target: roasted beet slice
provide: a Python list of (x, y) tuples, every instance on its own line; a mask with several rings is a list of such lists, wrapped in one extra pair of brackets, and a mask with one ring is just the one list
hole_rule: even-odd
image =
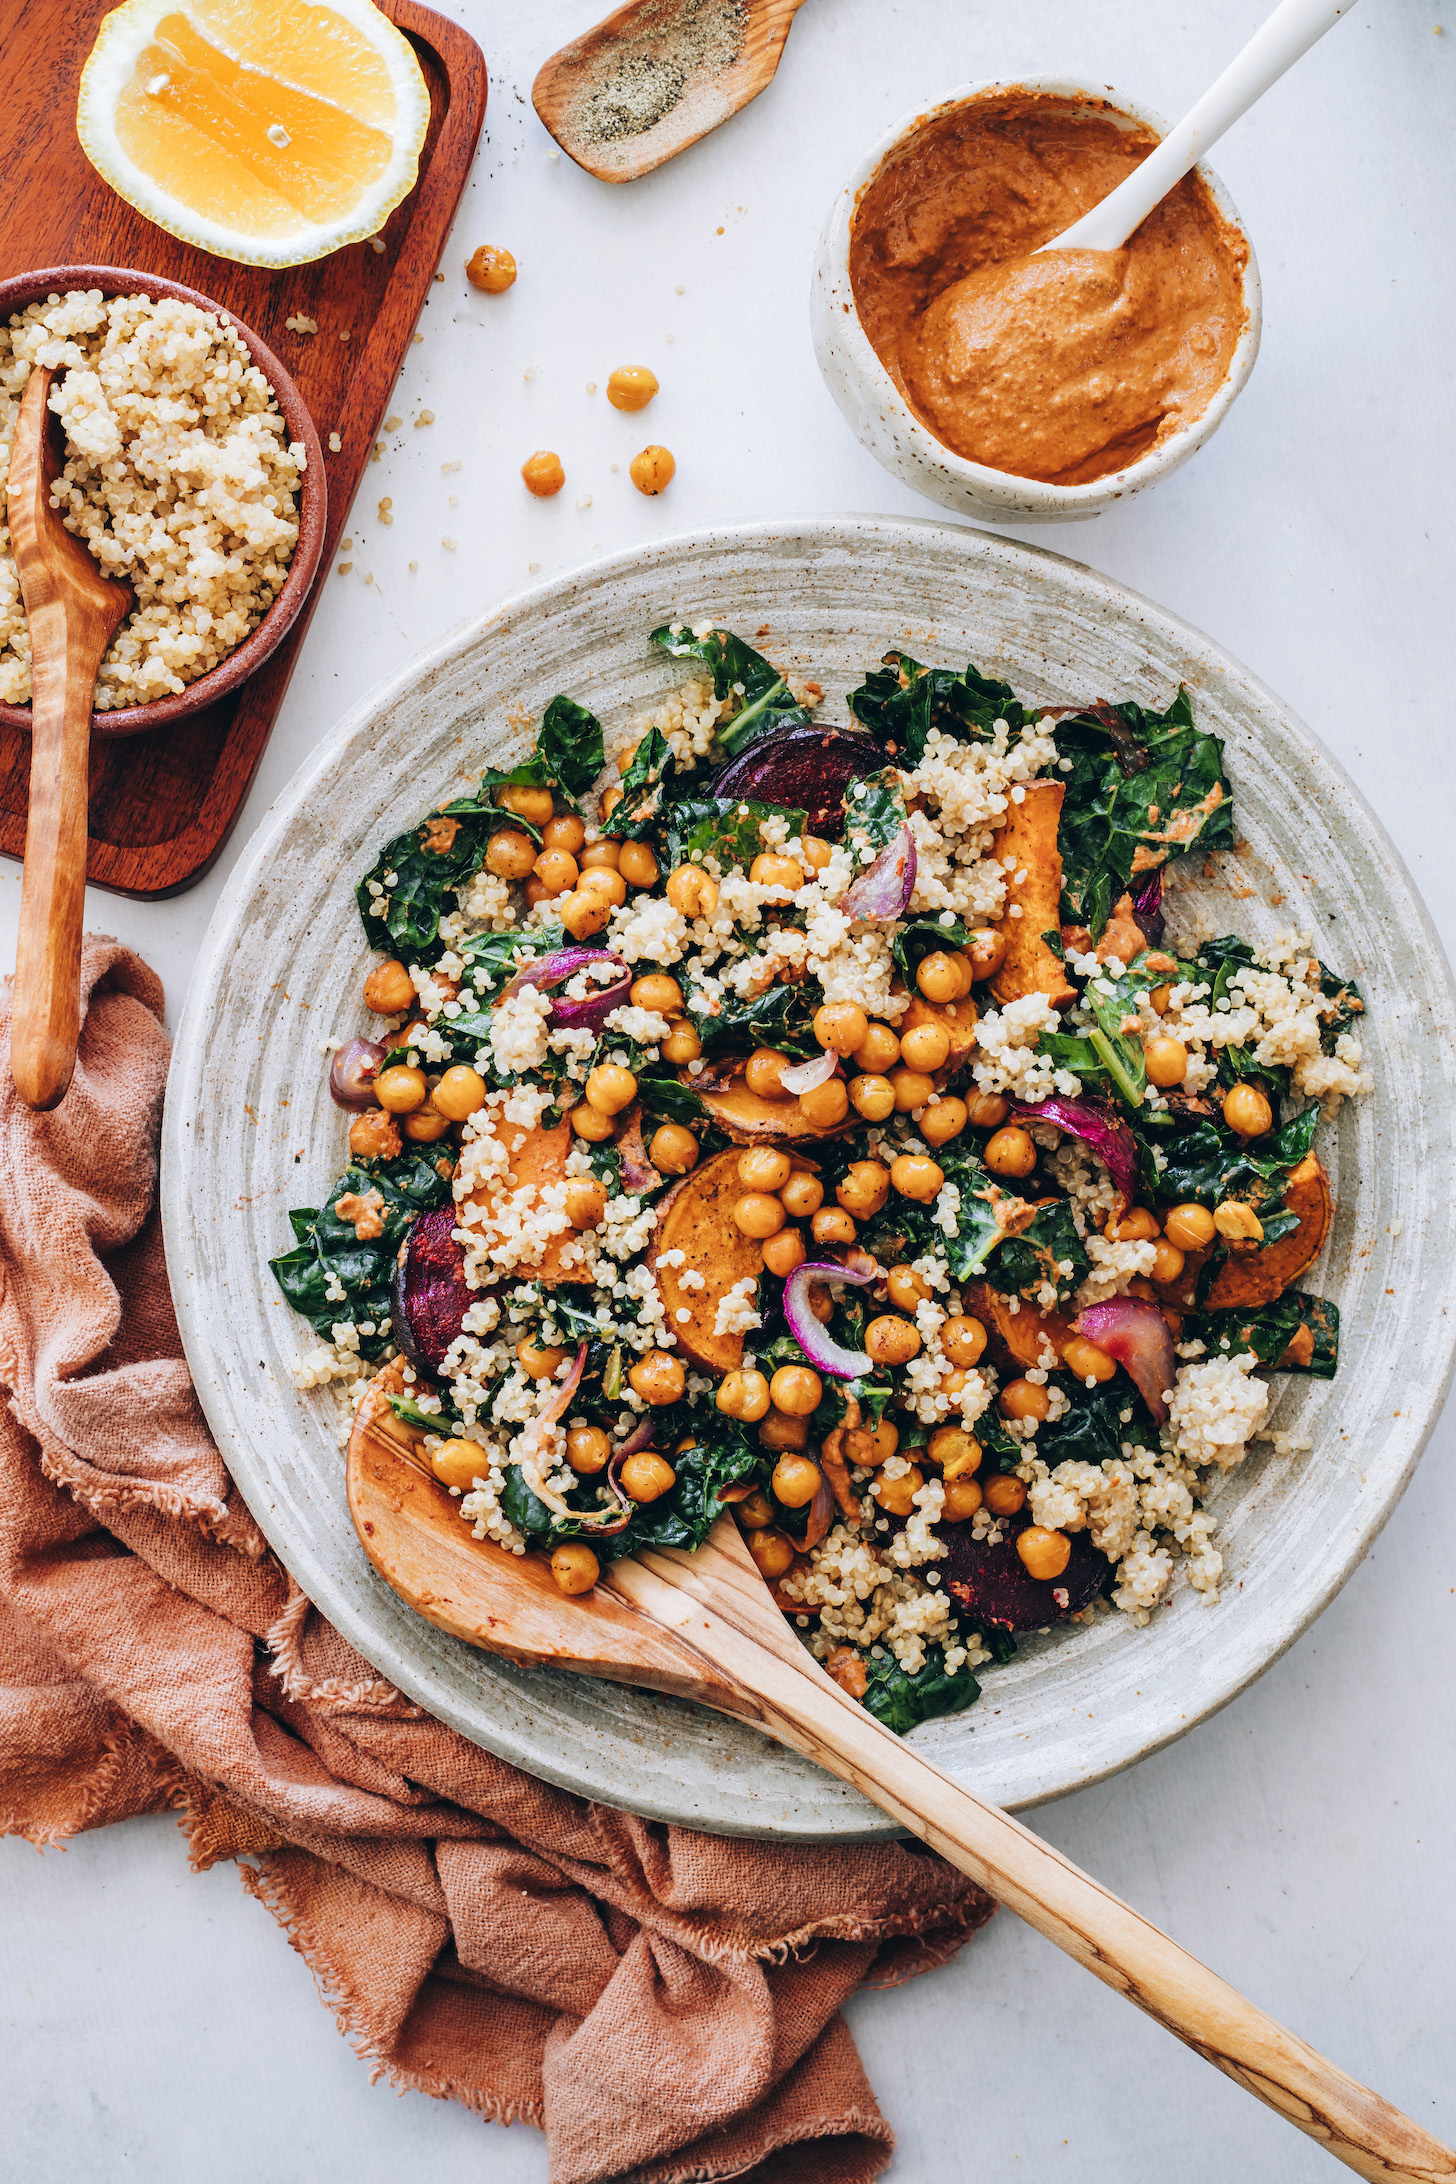
[(975, 1623), (1014, 1632), (1041, 1628), (1068, 1618), (1088, 1605), (1105, 1584), (1112, 1564), (1092, 1546), (1085, 1532), (1070, 1533), (1071, 1555), (1066, 1570), (1054, 1581), (1031, 1578), (1015, 1548), (1015, 1535), (1025, 1524), (1003, 1525), (1000, 1544), (972, 1539), (970, 1522), (941, 1528), (951, 1550), (944, 1567), (946, 1587)]
[(752, 743), (721, 772), (714, 784), (713, 794), (805, 810), (812, 834), (836, 840), (842, 833), (845, 795), (851, 781), (880, 771), (887, 763), (886, 754), (870, 736), (839, 729), (806, 725), (776, 733)]
[(452, 1205), (419, 1215), (412, 1226), (398, 1256), (392, 1282), (392, 1331), (402, 1351), (416, 1368), (438, 1374), (448, 1349), (461, 1332), (464, 1314), (474, 1299), (464, 1280), (462, 1247), (454, 1240), (455, 1210)]

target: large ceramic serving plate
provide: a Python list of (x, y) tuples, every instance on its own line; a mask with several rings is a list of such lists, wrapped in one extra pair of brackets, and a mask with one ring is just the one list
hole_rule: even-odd
[(210, 1425), (253, 1513), (298, 1583), (380, 1672), (470, 1739), (569, 1789), (650, 1815), (726, 1832), (844, 1840), (893, 1832), (884, 1817), (845, 1786), (742, 1726), (692, 1706), (563, 1673), (524, 1671), (440, 1634), (393, 1595), (362, 1555), (349, 1518), (342, 1458), (321, 1399), (296, 1392), (288, 1368), (311, 1338), (278, 1295), (264, 1262), (289, 1244), (288, 1207), (317, 1203), (343, 1163), (344, 1120), (326, 1097), (321, 1042), (363, 1030), (360, 988), (369, 960), (351, 890), (382, 842), (522, 747), (534, 719), (558, 689), (589, 703), (612, 733), (682, 672), (650, 655), (646, 633), (665, 619), (718, 620), (751, 636), (778, 662), (824, 683), (827, 718), (843, 718), (843, 694), (891, 643), (933, 662), (977, 662), (1035, 700), (1135, 699), (1160, 707), (1185, 682), (1202, 723), (1226, 739), (1240, 843), (1198, 892), (1213, 928), (1266, 936), (1294, 926), (1365, 989), (1376, 1090), (1321, 1137), (1339, 1203), (1332, 1241), (1306, 1281), (1340, 1301), (1346, 1342), (1333, 1384), (1277, 1378), (1279, 1427), (1313, 1439), (1312, 1453), (1259, 1452), (1212, 1489), (1228, 1576), (1214, 1608), (1180, 1584), (1144, 1631), (1119, 1615), (1025, 1644), (970, 1712), (917, 1729), (914, 1740), (945, 1769), (997, 1802), (1019, 1808), (1093, 1782), (1166, 1743), (1231, 1699), (1294, 1641), (1364, 1556), (1406, 1483), (1450, 1382), (1455, 1325), (1444, 1299), (1456, 1238), (1456, 998), (1432, 924), (1389, 840), (1344, 772), (1286, 706), (1205, 638), (1136, 595), (1066, 559), (946, 524), (865, 518), (793, 522), (671, 539), (539, 587), (468, 629), (349, 717), (298, 773), (242, 856), (208, 932), (173, 1064), (164, 1135), (163, 1199), (169, 1266), (188, 1356)]

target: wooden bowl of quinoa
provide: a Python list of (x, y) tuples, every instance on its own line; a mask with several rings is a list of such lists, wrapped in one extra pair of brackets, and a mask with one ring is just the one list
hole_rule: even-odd
[[(87, 265), (47, 268), (0, 281), (0, 476), (5, 468), (29, 358), (16, 355), (16, 338), (44, 321), (54, 341), (68, 341), (70, 371), (56, 379), (63, 406), (69, 517), (82, 536), (109, 542), (100, 566), (132, 583), (138, 599), (101, 666), (92, 732), (109, 737), (142, 734), (219, 701), (261, 665), (286, 635), (309, 593), (323, 551), (327, 500), (322, 450), (307, 407), (286, 368), (256, 333), (218, 303), (178, 283), (134, 269)], [(0, 721), (29, 729), (28, 650), (15, 570), (0, 506)], [(119, 300), (146, 299), (140, 311), (117, 310)]]

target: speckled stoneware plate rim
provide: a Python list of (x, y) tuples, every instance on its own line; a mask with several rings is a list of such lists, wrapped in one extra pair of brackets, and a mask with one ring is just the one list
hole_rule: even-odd
[[(776, 655), (835, 690), (889, 642), (919, 636), (925, 658), (975, 657), (1032, 696), (1090, 696), (1120, 668), (1124, 694), (1163, 702), (1185, 680), (1204, 719), (1228, 737), (1242, 843), (1229, 883), (1198, 884), (1215, 924), (1266, 933), (1317, 912), (1321, 871), (1348, 876), (1340, 900), (1354, 933), (1321, 951), (1367, 982), (1376, 1091), (1320, 1133), (1340, 1204), (1332, 1242), (1307, 1279), (1346, 1307), (1346, 1356), (1335, 1383), (1282, 1381), (1279, 1426), (1313, 1434), (1313, 1454), (1259, 1452), (1212, 1490), (1229, 1561), (1222, 1602), (1207, 1610), (1181, 1582), (1144, 1632), (1117, 1615), (1028, 1643), (967, 1713), (920, 1727), (912, 1740), (949, 1772), (1014, 1810), (1091, 1785), (1168, 1744), (1244, 1690), (1309, 1627), (1368, 1551), (1408, 1481), (1451, 1384), (1456, 1330), (1440, 1299), (1456, 1236), (1456, 989), (1430, 917), (1381, 823), (1337, 760), (1270, 690), (1189, 625), (1104, 575), (1057, 555), (940, 518), (809, 517), (685, 534), (599, 560), (532, 587), (450, 637), (352, 710), (283, 789), (240, 857), (210, 923), (178, 1035), (164, 1120), (161, 1197), (168, 1261), (184, 1344), (205, 1415), (252, 1514), (298, 1584), (382, 1675), (472, 1741), (577, 1794), (711, 1831), (807, 1841), (883, 1838), (895, 1825), (855, 1792), (751, 1729), (680, 1702), (561, 1672), (524, 1670), (447, 1638), (405, 1607), (368, 1565), (348, 1521), (343, 1465), (317, 1397), (298, 1393), (287, 1370), (310, 1338), (273, 1290), (262, 1259), (289, 1244), (285, 1207), (325, 1188), (340, 1163), (339, 1132), (323, 1091), (319, 1041), (360, 1027), (359, 978), (369, 958), (352, 906), (352, 882), (381, 843), (514, 739), (482, 718), (538, 709), (558, 685), (605, 709), (609, 731), (681, 676), (648, 655), (646, 633), (666, 611), (779, 628)], [(1292, 800), (1301, 807), (1301, 873), (1262, 857)], [(1260, 870), (1290, 904), (1279, 919), (1255, 899)], [(284, 974), (315, 949), (311, 987)], [(591, 653), (557, 669), (550, 648)], [(975, 634), (999, 615), (1006, 635)]]

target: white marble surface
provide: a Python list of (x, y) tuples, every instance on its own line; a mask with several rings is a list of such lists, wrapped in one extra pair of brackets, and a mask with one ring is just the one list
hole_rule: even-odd
[[(829, 194), (864, 141), (954, 81), (1053, 67), (1100, 77), (1172, 115), (1188, 104), (1265, 13), (1264, 0), (1020, 0), (1014, 11), (919, 0), (812, 0), (798, 21), (774, 89), (728, 128), (648, 181), (612, 191), (550, 156), (526, 97), (534, 69), (590, 12), (579, 0), (454, 0), (485, 50), (493, 88), (478, 167), (394, 406), (408, 420), (360, 497), (351, 576), (332, 576), (237, 839), (343, 708), (454, 626), (542, 571), (693, 523), (827, 509), (921, 509), (856, 446), (820, 385), (807, 342), (805, 297), (812, 244)], [(1456, 927), (1446, 743), (1456, 482), (1451, 435), (1456, 309), (1446, 272), (1456, 209), (1451, 127), (1456, 35), (1436, 36), (1440, 0), (1366, 0), (1215, 154), (1256, 243), (1265, 283), (1265, 348), (1250, 385), (1213, 445), (1157, 491), (1091, 525), (1025, 534), (1110, 571), (1201, 625), (1282, 692), (1351, 768), (1394, 835), (1451, 945)], [(1452, 2054), (1456, 1701), (1441, 1649), (1456, 1620), (1456, 1440), (1447, 1421), (1372, 1557), (1306, 1639), (1228, 1712), (1130, 1774), (1042, 1813), (1044, 1832), (1276, 2014), (1448, 2140), (1456, 2136)], [(504, 2184), (545, 2178), (541, 2141), (367, 2082), (279, 1932), (226, 1868), (194, 1878), (170, 1819), (116, 1828), (43, 1858), (18, 1841), (0, 1845), (0, 2095), (7, 2174), (34, 2184), (60, 2179), (387, 2184), (407, 2168)], [(1191, 2184), (1325, 2176), (1326, 2158), (1004, 1915), (945, 1973), (851, 2008), (873, 2081), (901, 2139), (895, 2177), (1115, 2180), (1167, 2163)], [(177, 901), (147, 906), (95, 895), (89, 925), (125, 936), (161, 970), (176, 1008), (228, 858)], [(583, 388), (626, 360), (651, 362), (663, 391), (646, 417), (622, 418)], [(523, 275), (503, 300), (467, 289), (460, 261), (487, 238), (514, 249)], [(649, 436), (674, 449), (679, 477), (660, 502), (635, 495), (624, 465)], [(543, 444), (562, 452), (569, 487), (554, 503), (527, 502), (515, 472)], [(12, 961), (19, 872), (0, 865), (0, 961)]]

